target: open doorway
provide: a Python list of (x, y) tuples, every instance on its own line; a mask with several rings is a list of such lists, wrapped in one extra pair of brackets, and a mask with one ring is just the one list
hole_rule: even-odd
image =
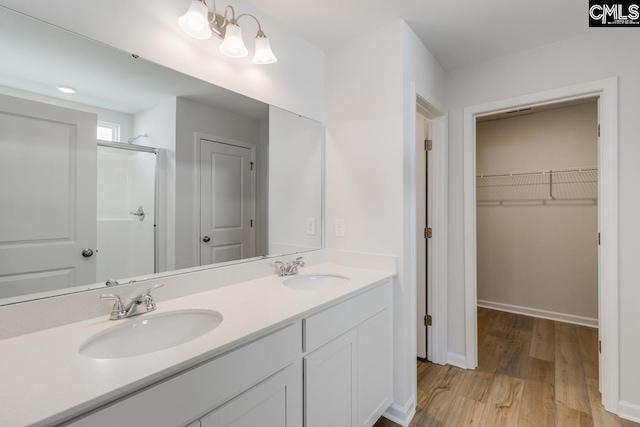
[[(592, 131), (599, 133), (599, 142), (597, 148), (597, 164), (595, 170), (575, 170), (567, 172), (581, 174), (597, 172), (597, 229), (591, 239), (599, 243), (597, 250), (597, 324), (599, 333), (600, 359), (600, 382), (599, 387), (602, 392), (602, 401), (607, 411), (618, 413), (618, 348), (616, 315), (618, 303), (617, 267), (618, 263), (617, 252), (618, 229), (617, 214), (617, 131), (616, 123), (617, 79), (609, 79), (491, 103), (465, 108), (465, 158), (464, 197), (465, 203), (464, 222), (465, 244), (465, 307), (466, 367), (472, 369), (478, 367), (478, 287), (478, 253), (479, 249), (476, 204), (482, 194), (476, 187), (477, 174), (483, 171), (476, 170), (478, 125), (477, 119), (511, 111), (522, 112), (536, 107), (553, 108), (568, 102), (587, 102), (598, 100), (598, 123)], [(561, 181), (567, 178), (547, 173), (543, 186), (551, 191), (551, 198), (559, 194), (552, 180)]]
[(476, 118), (476, 218), (477, 240), (477, 303), (480, 307), (597, 328), (598, 324), (598, 134), (598, 98), (586, 98), (549, 105), (523, 108)]

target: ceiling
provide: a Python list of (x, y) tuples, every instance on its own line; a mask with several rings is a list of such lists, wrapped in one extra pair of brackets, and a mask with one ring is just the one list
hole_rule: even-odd
[(323, 50), (328, 51), (354, 38), (365, 35), (399, 18), (404, 19), (446, 71), (484, 60), (506, 55), (572, 37), (588, 31), (588, 2), (581, 0), (441, 0), (302, 0), (297, 2), (289, 0), (246, 0), (251, 4), (287, 26)]

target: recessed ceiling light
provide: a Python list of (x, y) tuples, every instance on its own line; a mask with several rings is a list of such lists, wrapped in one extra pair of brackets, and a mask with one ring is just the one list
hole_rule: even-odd
[(77, 90), (68, 86), (58, 85), (56, 86), (58, 90), (64, 93), (71, 94), (73, 94), (77, 92)]

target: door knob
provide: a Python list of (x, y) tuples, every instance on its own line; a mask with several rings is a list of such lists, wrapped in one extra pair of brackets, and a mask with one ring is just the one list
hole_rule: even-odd
[(86, 258), (87, 258), (91, 257), (94, 253), (92, 249), (88, 248), (85, 248), (82, 252), (82, 256)]
[(202, 241), (206, 243), (210, 241), (210, 237), (208, 236), (204, 236), (202, 239)]

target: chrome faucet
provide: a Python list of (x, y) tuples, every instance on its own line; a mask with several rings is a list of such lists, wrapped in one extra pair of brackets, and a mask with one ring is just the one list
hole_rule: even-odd
[(277, 273), (280, 277), (294, 275), (299, 273), (298, 268), (305, 266), (304, 260), (303, 262), (302, 257), (298, 257), (298, 258), (290, 262), (285, 265), (282, 261), (274, 261), (277, 268)]
[(152, 291), (163, 286), (163, 284), (157, 284), (135, 297), (125, 306), (119, 296), (114, 294), (102, 294), (100, 297), (101, 300), (114, 300), (115, 302), (112, 310), (110, 314), (110, 320), (118, 320), (146, 313), (156, 310), (156, 305), (151, 294)]

